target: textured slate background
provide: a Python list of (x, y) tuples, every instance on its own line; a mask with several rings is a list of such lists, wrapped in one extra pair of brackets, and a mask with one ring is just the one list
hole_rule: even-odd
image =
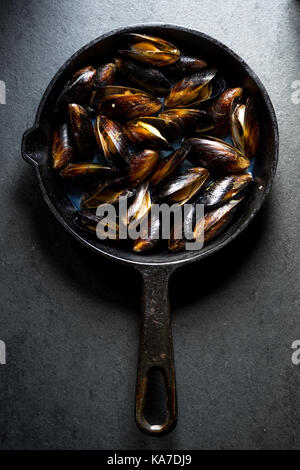
[[(300, 106), (291, 102), (292, 82), (300, 79), (300, 2), (291, 0), (240, 1), (232, 0), (147, 1), (109, 0), (105, 2), (72, 0), (26, 0), (2, 0), (0, 8), (0, 78), (7, 84), (7, 105), (0, 105), (1, 253), (1, 293), (0, 338), (7, 343), (7, 365), (0, 367), (0, 449), (81, 449), (85, 448), (104, 449), (300, 448), (300, 368), (291, 363), (291, 342), (300, 338), (299, 307), (299, 129)], [(127, 268), (110, 264), (93, 256), (71, 239), (50, 214), (42, 199), (33, 170), (21, 160), (20, 147), (22, 133), (32, 124), (41, 95), (59, 66), (82, 45), (105, 32), (123, 25), (158, 21), (178, 24), (198, 29), (221, 40), (245, 59), (265, 84), (276, 110), (280, 129), (280, 163), (271, 196), (249, 230), (232, 246), (206, 262), (177, 271), (171, 283), (171, 292), (179, 403), (179, 421), (176, 430), (168, 436), (158, 439), (144, 436), (136, 429), (133, 414), (139, 325), (140, 284), (137, 275)]]

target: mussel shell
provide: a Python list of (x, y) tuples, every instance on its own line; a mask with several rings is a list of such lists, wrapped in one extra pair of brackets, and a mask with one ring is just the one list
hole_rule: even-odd
[(174, 78), (178, 78), (195, 73), (207, 68), (207, 62), (199, 58), (190, 56), (185, 56), (181, 55), (178, 61), (168, 67), (166, 71), (167, 71), (168, 75)]
[(146, 226), (141, 225), (141, 233), (139, 238), (134, 242), (133, 251), (137, 253), (144, 253), (154, 249), (159, 243), (160, 239), (160, 219), (159, 215), (154, 213), (151, 211), (143, 217), (147, 218), (147, 222), (148, 222)]
[(68, 123), (64, 123), (55, 129), (53, 134), (52, 153), (52, 165), (54, 170), (60, 170), (70, 163), (74, 158), (74, 153), (75, 155), (71, 133)]
[(164, 126), (165, 130), (168, 130), (166, 125), (164, 121), (157, 118), (152, 118), (148, 117), (127, 122), (123, 127), (125, 133), (128, 138), (133, 144), (142, 145), (147, 148), (155, 149), (158, 148), (165, 149), (169, 149), (170, 146), (167, 140), (166, 136), (161, 133), (162, 126)]
[(218, 236), (228, 225), (232, 219), (236, 209), (236, 206), (241, 202), (242, 198), (241, 199), (235, 200), (233, 199), (221, 206), (211, 211), (206, 213), (204, 217), (204, 224), (203, 220), (196, 223), (194, 230), (195, 239), (200, 236), (200, 230), (203, 231), (204, 229), (204, 244), (212, 240)]
[(95, 151), (95, 139), (92, 122), (86, 110), (81, 106), (77, 104), (71, 103), (68, 105), (69, 115), (70, 121), (74, 139), (78, 150), (81, 154), (83, 156), (88, 160), (93, 158)]
[(197, 126), (198, 129), (202, 128), (203, 132), (209, 130), (214, 126), (214, 122), (207, 112), (203, 110), (188, 108), (177, 108), (175, 109), (169, 109), (164, 111), (157, 116), (161, 119), (163, 119), (169, 128), (169, 134), (173, 139), (177, 140), (182, 134), (184, 132), (192, 133)]
[[(96, 233), (98, 223), (99, 224), (103, 224), (103, 227), (108, 227), (107, 233), (109, 239), (118, 239), (119, 235), (119, 226), (116, 221), (112, 220), (107, 223), (107, 217), (101, 217), (88, 211), (83, 211), (81, 210), (76, 212), (75, 219), (75, 224), (82, 229)], [(111, 233), (111, 236), (108, 234)]]
[(119, 72), (130, 81), (136, 85), (145, 89), (156, 95), (160, 96), (164, 96), (168, 94), (170, 90), (170, 83), (168, 79), (164, 76), (162, 72), (156, 69), (148, 67), (146, 68), (140, 65), (134, 63), (128, 60), (121, 58), (115, 59), (115, 63)]
[(177, 226), (176, 219), (172, 229), (168, 243), (168, 250), (172, 252), (177, 252), (185, 250), (185, 245), (186, 241), (184, 235), (186, 226), (190, 231), (193, 226), (193, 222), (195, 210), (195, 207), (192, 203), (187, 209), (182, 211), (183, 213), (183, 220), (181, 223), (182, 238), (178, 238), (176, 235), (177, 230)]
[(159, 151), (149, 149), (145, 149), (130, 156), (128, 175), (127, 174), (129, 184), (134, 187), (140, 184), (153, 170), (158, 160), (159, 155)]
[[(243, 88), (228, 88), (214, 101), (208, 110), (209, 114), (213, 120), (214, 124), (214, 129), (212, 132), (213, 136), (224, 137), (229, 133), (230, 129), (230, 118), (232, 103), (238, 98), (242, 96)], [(198, 132), (204, 132), (200, 129), (197, 129)]]
[(142, 92), (139, 94), (117, 94), (108, 96), (100, 100), (97, 107), (100, 113), (110, 117), (121, 117), (127, 120), (142, 116), (150, 116), (158, 112), (162, 106), (160, 101), (147, 93)]
[(155, 195), (155, 201), (166, 201), (170, 203), (182, 205), (186, 203), (192, 199), (200, 190), (203, 186), (209, 175), (208, 169), (198, 167), (187, 170), (182, 174), (174, 178), (164, 185)]
[(165, 100), (165, 106), (168, 108), (183, 108), (198, 104), (212, 98), (212, 89), (213, 91), (212, 80), (216, 77), (217, 69), (213, 68), (209, 68), (183, 78), (173, 86), (170, 93)]
[(57, 107), (60, 108), (70, 103), (74, 103), (83, 104), (87, 102), (92, 90), (96, 74), (96, 69), (90, 66), (87, 66), (77, 71), (67, 83), (63, 89), (57, 101)]
[(76, 163), (74, 164), (68, 164), (60, 173), (60, 177), (67, 179), (78, 179), (92, 177), (90, 176), (99, 178), (102, 176), (106, 176), (113, 172), (113, 168), (96, 163)]
[(202, 137), (187, 139), (185, 142), (191, 146), (191, 151), (187, 157), (193, 164), (201, 165), (213, 171), (226, 174), (234, 173), (240, 173), (247, 169), (250, 164), (250, 160), (237, 149), (232, 146), (228, 143), (214, 137), (203, 135)]
[(251, 98), (247, 98), (246, 104), (237, 104), (232, 112), (231, 119), (231, 133), (233, 141), (237, 148), (249, 158), (252, 158), (257, 151), (259, 143), (259, 133), (260, 135), (259, 125)]
[(204, 192), (199, 198), (199, 202), (210, 208), (215, 207), (234, 197), (242, 191), (253, 179), (250, 173), (246, 173), (244, 174), (230, 175), (216, 181), (212, 182)]
[(99, 147), (103, 152), (108, 162), (112, 164), (114, 167), (123, 169), (129, 167), (129, 152), (127, 140), (122, 128), (119, 124), (112, 120), (104, 116), (99, 115), (96, 119), (95, 124), (95, 133), (97, 142)]
[(127, 214), (127, 219), (125, 223), (133, 225), (133, 224), (138, 225), (143, 217), (148, 213), (152, 206), (152, 202), (150, 192), (148, 188), (150, 183), (144, 182), (136, 189), (136, 193), (134, 198), (131, 204), (128, 209)]
[(168, 181), (178, 169), (185, 159), (189, 151), (189, 146), (184, 145), (173, 152), (168, 156), (164, 158), (158, 163), (151, 176), (150, 181), (151, 187), (156, 187), (160, 186)]
[(154, 66), (165, 66), (174, 63), (179, 59), (180, 53), (179, 49), (169, 42), (160, 38), (140, 34), (130, 33), (123, 36), (121, 41), (127, 40), (129, 47), (128, 49), (119, 51), (121, 54), (136, 60), (136, 61), (148, 63)]
[(96, 76), (94, 82), (94, 88), (91, 94), (90, 103), (92, 107), (96, 106), (102, 94), (99, 89), (105, 86), (112, 85), (115, 81), (117, 70), (115, 63), (108, 63), (98, 67), (96, 71)]
[(129, 188), (124, 186), (123, 187), (118, 178), (113, 180), (107, 180), (107, 181), (94, 184), (89, 190), (82, 195), (81, 202), (81, 208), (88, 209), (96, 209), (99, 205), (107, 203), (113, 204), (119, 201), (120, 197), (125, 197), (129, 198), (133, 196), (135, 192), (132, 188)]

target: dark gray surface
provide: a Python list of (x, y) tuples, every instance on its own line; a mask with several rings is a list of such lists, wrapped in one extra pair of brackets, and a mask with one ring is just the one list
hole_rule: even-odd
[[(1, 291), (0, 338), (7, 344), (7, 365), (0, 365), (0, 449), (53, 449), (111, 449), (292, 448), (300, 448), (300, 367), (291, 363), (291, 343), (300, 337), (299, 306), (299, 129), (300, 105), (292, 104), (292, 82), (300, 79), (300, 2), (291, 0), (242, 1), (106, 1), (2, 1), (0, 15), (0, 77), (7, 85), (7, 105), (0, 105), (1, 179)], [(22, 132), (32, 125), (37, 107), (43, 92), (59, 66), (82, 45), (105, 32), (123, 25), (157, 21), (179, 24), (197, 29), (216, 37), (244, 58), (265, 84), (277, 113), (281, 138), (279, 168), (270, 197), (251, 227), (239, 240), (222, 253), (202, 263), (182, 269), (175, 274), (171, 283), (171, 295), (179, 406), (179, 422), (174, 432), (162, 438), (145, 437), (136, 429), (134, 421), (134, 397), (138, 341), (140, 284), (138, 275), (128, 268), (108, 263), (81, 248), (53, 218), (41, 197), (33, 170), (21, 160), (20, 145)]]

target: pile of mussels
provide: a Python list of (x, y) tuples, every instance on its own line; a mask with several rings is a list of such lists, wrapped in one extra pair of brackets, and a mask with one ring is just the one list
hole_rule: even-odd
[[(81, 199), (80, 209), (76, 214), (76, 222), (84, 229), (95, 231), (101, 218), (96, 215), (96, 209), (100, 204), (117, 203), (122, 195), (128, 198), (127, 223), (140, 223), (145, 217), (149, 221), (147, 233), (141, 232), (139, 238), (133, 242), (133, 251), (143, 253), (159, 245), (160, 220), (149, 216), (152, 203), (184, 204), (189, 203), (192, 208), (199, 202), (205, 205), (204, 223), (196, 223), (193, 229), (195, 238), (199, 235), (198, 230), (204, 231), (204, 241), (208, 242), (214, 238), (227, 226), (253, 178), (248, 170), (250, 160), (257, 151), (259, 140), (259, 127), (251, 98), (245, 97), (242, 88), (227, 88), (225, 80), (203, 60), (194, 57), (182, 55), (176, 46), (160, 38), (138, 34), (128, 34), (121, 39), (126, 48), (118, 51), (118, 57), (111, 62), (97, 67), (87, 66), (76, 72), (65, 86), (56, 103), (56, 110), (63, 118), (56, 122), (52, 147), (53, 169), (58, 170), (60, 178), (85, 181), (86, 187)], [(185, 249), (185, 240), (174, 237), (174, 226), (168, 244), (168, 249), (173, 252)], [(95, 154), (100, 151), (103, 157), (103, 165)], [(233, 145), (224, 140), (230, 133)], [(193, 219), (193, 209), (186, 214)]]

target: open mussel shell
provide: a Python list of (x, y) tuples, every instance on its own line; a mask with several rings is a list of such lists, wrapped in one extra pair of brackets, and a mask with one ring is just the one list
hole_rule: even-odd
[(131, 82), (140, 87), (147, 90), (156, 95), (161, 96), (165, 96), (169, 93), (170, 89), (170, 84), (169, 80), (165, 77), (161, 71), (154, 68), (146, 67), (137, 64), (129, 60), (122, 58), (116, 58), (115, 61), (116, 66), (121, 75), (126, 78)]
[(75, 219), (75, 224), (82, 228), (82, 229), (96, 233), (97, 229), (97, 225), (99, 228), (99, 224), (104, 230), (105, 227), (105, 232), (108, 238), (115, 240), (119, 238), (119, 226), (116, 220), (110, 219), (107, 217), (98, 216), (88, 211), (80, 210), (76, 212)]
[(225, 81), (219, 77), (216, 77), (217, 69), (213, 68), (209, 68), (186, 77), (185, 77), (174, 85), (170, 93), (165, 100), (165, 106), (168, 108), (183, 108), (197, 105), (201, 103), (212, 99), (219, 95), (225, 89)]
[(207, 112), (203, 110), (188, 108), (179, 108), (175, 109), (169, 109), (162, 112), (158, 115), (159, 118), (164, 120), (169, 128), (169, 133), (175, 140), (181, 136), (183, 132), (187, 132), (191, 134), (197, 126), (197, 129), (203, 129), (203, 133), (204, 132), (210, 129), (214, 126), (214, 122)]
[(110, 95), (100, 100), (97, 107), (99, 112), (104, 115), (111, 117), (120, 117), (126, 119), (126, 120), (135, 118), (135, 117), (152, 115), (158, 112), (161, 108), (161, 102), (156, 98), (145, 92), (141, 92), (134, 94), (120, 94)]
[(232, 146), (228, 143), (214, 137), (203, 135), (202, 137), (186, 139), (185, 143), (191, 145), (191, 151), (187, 158), (194, 164), (201, 165), (209, 169), (218, 173), (228, 174), (233, 173), (240, 173), (247, 169), (250, 164), (250, 160), (237, 149)]
[(86, 179), (92, 177), (98, 177), (96, 178), (106, 177), (113, 172), (113, 168), (96, 163), (75, 163), (73, 164), (69, 164), (60, 172), (60, 176), (65, 179)]
[(128, 209), (126, 217), (126, 220), (123, 221), (124, 223), (134, 225), (132, 224), (138, 225), (143, 217), (148, 213), (151, 208), (152, 204), (151, 195), (149, 189), (149, 182), (144, 182), (136, 189), (136, 193), (131, 204)]
[(73, 143), (71, 132), (68, 123), (64, 123), (57, 127), (54, 131), (53, 135), (52, 148), (52, 167), (56, 170), (60, 170), (70, 163), (74, 158), (75, 153)]
[[(243, 89), (238, 87), (236, 88), (229, 88), (224, 91), (218, 98), (214, 100), (208, 111), (209, 114), (213, 120), (214, 124), (214, 128), (212, 134), (218, 137), (225, 137), (229, 133), (230, 129), (230, 119), (231, 109), (233, 102), (242, 96)], [(202, 129), (197, 129), (198, 132), (204, 132), (200, 130)]]
[(92, 122), (87, 112), (81, 105), (71, 103), (68, 105), (69, 115), (74, 140), (78, 150), (82, 156), (89, 160), (93, 158), (95, 151), (95, 139)]
[(140, 225), (140, 237), (135, 240), (133, 248), (134, 252), (142, 254), (149, 251), (154, 249), (159, 243), (160, 239), (160, 232), (161, 228), (160, 217), (158, 213), (151, 211), (142, 218)]
[(233, 199), (221, 206), (212, 210), (212, 211), (206, 213), (204, 217), (204, 221), (200, 219), (196, 224), (194, 230), (194, 237), (195, 239), (199, 238), (203, 233), (204, 237), (204, 244), (212, 240), (216, 237), (225, 229), (232, 219), (236, 209), (236, 206), (240, 203), (243, 198), (241, 198), (237, 200)]
[(175, 221), (172, 229), (168, 243), (168, 250), (172, 252), (176, 252), (183, 251), (185, 248), (186, 239), (185, 238), (185, 234), (192, 231), (193, 227), (193, 223), (195, 210), (195, 206), (192, 204), (184, 207), (182, 211), (182, 217), (177, 220), (175, 216)]
[(175, 78), (180, 78), (200, 71), (208, 67), (206, 61), (196, 57), (180, 55), (179, 59), (173, 64), (168, 67), (166, 71), (170, 77)]
[(189, 151), (189, 145), (184, 145), (173, 152), (168, 156), (164, 158), (158, 163), (153, 172), (150, 178), (150, 183), (152, 188), (160, 186), (168, 181), (174, 174), (183, 162), (185, 159)]
[(107, 180), (103, 182), (96, 183), (86, 192), (82, 195), (81, 202), (81, 208), (86, 209), (96, 209), (99, 205), (104, 204), (113, 204), (119, 201), (120, 197), (128, 198), (132, 197), (135, 193), (134, 189), (133, 189), (121, 184), (120, 179), (115, 179), (111, 180)]
[(178, 60), (180, 55), (179, 49), (169, 42), (160, 38), (141, 34), (130, 33), (123, 36), (121, 41), (127, 40), (128, 48), (119, 51), (121, 54), (141, 62), (148, 63), (154, 66), (164, 66), (172, 64)]
[(77, 71), (67, 83), (63, 89), (58, 99), (56, 104), (58, 109), (71, 103), (85, 104), (88, 100), (92, 90), (96, 74), (96, 69), (90, 66), (87, 66)]
[(231, 131), (232, 139), (237, 148), (249, 158), (253, 157), (257, 151), (259, 143), (259, 126), (256, 115), (252, 100), (248, 98), (245, 104), (238, 103), (232, 111), (231, 118)]
[(121, 126), (114, 121), (104, 116), (99, 115), (96, 119), (95, 124), (95, 135), (99, 147), (103, 152), (108, 162), (112, 164), (116, 168), (124, 169), (129, 167), (129, 153), (127, 140)]
[(163, 120), (155, 117), (146, 117), (127, 122), (123, 127), (125, 133), (129, 140), (134, 144), (141, 145), (148, 148), (154, 149), (158, 148), (165, 149), (169, 149), (170, 145), (167, 140), (168, 127)]
[(174, 178), (167, 183), (160, 189), (156, 192), (155, 197), (155, 201), (164, 201), (169, 203), (182, 205), (186, 203), (192, 199), (200, 190), (209, 176), (209, 173), (207, 169), (199, 167), (195, 167), (187, 170), (182, 174)]
[(210, 184), (199, 198), (199, 202), (203, 204), (209, 208), (217, 206), (234, 197), (247, 187), (253, 179), (250, 173), (246, 173), (244, 174), (240, 174), (227, 176), (221, 179), (215, 181)]
[(129, 184), (133, 187), (139, 185), (142, 181), (146, 179), (153, 170), (158, 160), (159, 154), (157, 150), (146, 149), (135, 153), (130, 156), (128, 173), (127, 176)]

